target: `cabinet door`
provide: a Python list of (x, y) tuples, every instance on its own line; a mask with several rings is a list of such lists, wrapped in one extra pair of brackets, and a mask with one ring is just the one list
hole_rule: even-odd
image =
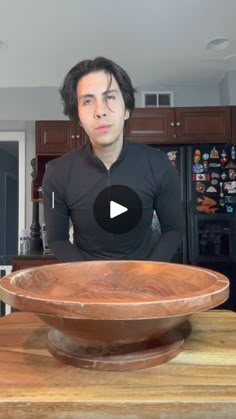
[(174, 141), (174, 112), (172, 108), (167, 109), (165, 108), (136, 108), (132, 113), (131, 117), (127, 121), (125, 132), (125, 137), (129, 140), (133, 140), (136, 142), (141, 142), (149, 144), (156, 143), (170, 143)]
[(234, 107), (231, 107), (231, 121), (232, 133), (232, 137), (231, 141), (235, 146), (236, 142), (236, 106), (232, 106)]
[(77, 142), (76, 137), (75, 123), (68, 121), (41, 121), (36, 123), (36, 153), (38, 154), (42, 153), (51, 154), (62, 154), (67, 152), (74, 148), (75, 148)]
[(231, 112), (230, 107), (201, 107), (199, 108), (175, 108), (175, 130), (177, 137), (177, 141), (181, 143), (226, 143), (231, 141), (231, 126), (230, 122), (231, 116)]
[(84, 130), (79, 124), (80, 123), (75, 123), (75, 131), (72, 135), (71, 145), (71, 149), (73, 149), (81, 147), (85, 142), (85, 138), (86, 134)]

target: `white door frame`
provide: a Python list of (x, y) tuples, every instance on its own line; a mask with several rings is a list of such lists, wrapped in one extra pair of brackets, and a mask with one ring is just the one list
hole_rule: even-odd
[(25, 183), (26, 179), (25, 172), (25, 132), (18, 131), (16, 132), (11, 132), (5, 131), (7, 132), (0, 132), (0, 142), (8, 142), (12, 141), (14, 142), (18, 142), (19, 149), (18, 164), (18, 174), (19, 186), (18, 219), (18, 251), (19, 249), (19, 234), (21, 230), (25, 228), (26, 223), (25, 216)]

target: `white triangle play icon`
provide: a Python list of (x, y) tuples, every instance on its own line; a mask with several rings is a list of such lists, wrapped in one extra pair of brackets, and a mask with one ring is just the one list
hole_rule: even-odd
[(114, 218), (118, 216), (127, 211), (129, 209), (121, 205), (114, 201), (110, 201), (110, 218)]

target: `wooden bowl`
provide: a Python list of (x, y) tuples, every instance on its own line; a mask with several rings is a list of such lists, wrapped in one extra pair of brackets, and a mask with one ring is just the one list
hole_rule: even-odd
[(21, 270), (11, 274), (0, 281), (0, 298), (6, 303), (20, 310), (34, 312), (50, 326), (47, 343), (49, 351), (61, 360), (80, 367), (107, 370), (127, 370), (145, 368), (165, 362), (174, 357), (180, 352), (185, 337), (190, 331), (188, 319), (191, 314), (212, 308), (224, 302), (229, 297), (229, 280), (220, 273), (192, 266), (155, 262), (133, 261), (95, 261), (93, 262), (77, 262), (51, 265)]

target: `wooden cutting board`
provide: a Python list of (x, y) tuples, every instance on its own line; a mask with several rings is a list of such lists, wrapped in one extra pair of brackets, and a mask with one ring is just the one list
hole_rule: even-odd
[(193, 418), (220, 419), (235, 419), (236, 415), (236, 313), (229, 311), (213, 310), (191, 316), (192, 331), (185, 343), (183, 351), (175, 358), (167, 363), (147, 369), (127, 372), (105, 372), (81, 369), (62, 364), (51, 356), (44, 345), (48, 329), (36, 316), (30, 313), (14, 313), (5, 317), (0, 320), (0, 418), (35, 419), (114, 419), (118, 418), (133, 419), (141, 418), (150, 419), (189, 419)]

